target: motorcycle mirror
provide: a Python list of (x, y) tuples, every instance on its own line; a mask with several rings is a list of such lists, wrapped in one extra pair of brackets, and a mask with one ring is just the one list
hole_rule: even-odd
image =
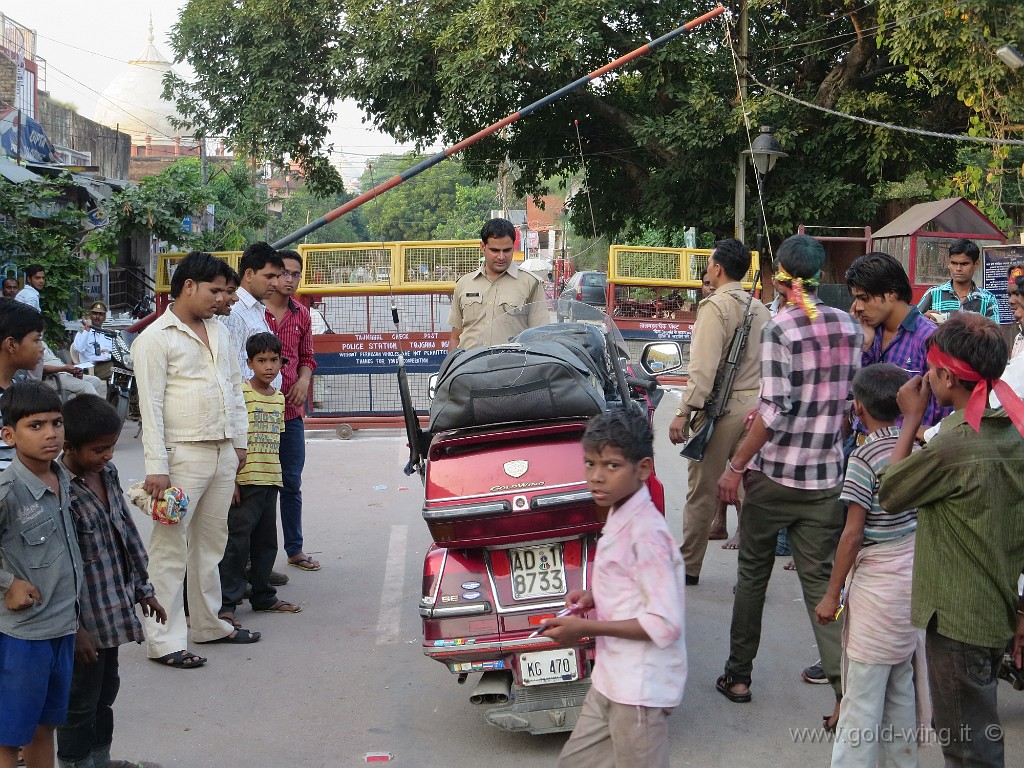
[(681, 370), (683, 366), (682, 349), (677, 341), (662, 341), (645, 344), (639, 362), (642, 369), (650, 376), (656, 376)]

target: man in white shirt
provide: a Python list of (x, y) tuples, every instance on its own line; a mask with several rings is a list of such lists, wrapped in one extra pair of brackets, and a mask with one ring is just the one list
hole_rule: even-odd
[[(238, 268), (240, 283), (236, 293), (237, 301), (226, 316), (221, 316), (221, 321), (229, 331), (231, 339), (231, 347), (237, 358), (243, 381), (250, 379), (253, 373), (247, 364), (246, 343), (249, 338), (257, 333), (272, 332), (266, 319), (266, 308), (263, 301), (276, 291), (284, 266), (283, 259), (270, 245), (264, 242), (249, 244), (241, 257)], [(275, 389), (281, 389), (282, 379), (280, 375), (271, 383)]]
[(41, 312), (40, 301), (41, 291), (45, 286), (45, 268), (38, 264), (31, 264), (25, 268), (26, 281), (25, 286), (16, 294), (15, 299), (20, 302), (28, 305)]
[(209, 254), (193, 252), (180, 261), (170, 282), (173, 305), (139, 335), (132, 347), (139, 394), (146, 476), (143, 488), (155, 499), (162, 499), (167, 487), (181, 487), (188, 496), (188, 515), (177, 525), (155, 525), (149, 545), (150, 577), (168, 613), (166, 626), (149, 617), (145, 622), (149, 657), (175, 669), (201, 666), (207, 660), (186, 650), (188, 635), (181, 588), (186, 571), (192, 637), (195, 642), (248, 643), (259, 641), (260, 633), (236, 628), (218, 616), (221, 605), (221, 586), (218, 568), (228, 536), (228, 513), (238, 468), (245, 463), (248, 423), (236, 354), (226, 329), (213, 318), (225, 300), (227, 264)]
[(103, 302), (97, 301), (91, 304), (89, 318), (84, 322), (85, 328), (77, 333), (72, 344), (73, 350), (77, 353), (79, 363), (92, 363), (97, 377), (107, 382), (111, 376), (113, 340), (102, 328), (107, 316), (107, 307)]

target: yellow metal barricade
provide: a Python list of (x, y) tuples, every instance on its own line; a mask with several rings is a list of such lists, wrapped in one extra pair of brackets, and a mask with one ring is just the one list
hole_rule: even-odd
[(400, 293), (451, 292), (458, 277), (479, 267), (480, 254), (479, 241), (423, 241), (300, 245), (297, 250), (303, 258), (303, 277), (297, 292), (319, 296), (376, 295)]
[[(710, 249), (665, 248), (655, 247), (612, 245), (609, 252), (608, 283), (623, 285), (688, 289), (701, 287), (701, 276), (712, 253)], [(753, 251), (751, 267), (743, 281), (744, 287), (749, 290), (752, 284), (755, 267), (759, 262), (759, 254)]]
[[(170, 252), (159, 255), (155, 283), (155, 290), (157, 294), (170, 292), (170, 283), (177, 265), (187, 254), (186, 252)], [(215, 252), (210, 255), (225, 260), (233, 269), (237, 270), (242, 251), (229, 251), (227, 252)]]

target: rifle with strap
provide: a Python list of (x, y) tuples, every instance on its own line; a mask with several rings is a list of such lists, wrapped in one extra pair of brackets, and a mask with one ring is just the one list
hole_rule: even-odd
[(760, 276), (759, 269), (754, 276), (752, 288), (747, 297), (743, 320), (734, 333), (724, 365), (716, 379), (712, 391), (700, 412), (706, 415), (702, 428), (688, 440), (679, 455), (695, 462), (702, 460), (713, 433), (717, 421), (729, 412), (727, 407), (750, 332), (753, 319), (752, 304)]

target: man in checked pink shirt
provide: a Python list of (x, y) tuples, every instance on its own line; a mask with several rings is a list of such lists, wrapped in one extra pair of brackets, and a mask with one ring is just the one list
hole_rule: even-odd
[(835, 709), (823, 718), (826, 729), (835, 729), (842, 692), (840, 662), (840, 625), (819, 625), (813, 612), (828, 587), (837, 539), (843, 525), (843, 511), (839, 499), (844, 472), (840, 435), (854, 376), (861, 364), (863, 334), (859, 322), (843, 311), (824, 305), (815, 294), (826, 253), (820, 243), (808, 235), (794, 235), (783, 242), (775, 255), (773, 284), (785, 303), (762, 331), (762, 378), (760, 398), (747, 436), (734, 453), (718, 483), (719, 499), (738, 504), (738, 485), (742, 479), (745, 491), (738, 562), (738, 575), (730, 634), (730, 656), (715, 686), (730, 702), (751, 702), (751, 671), (759, 648), (765, 595), (775, 561), (775, 541), (780, 528), (786, 529), (823, 668), (836, 696)]
[(558, 768), (669, 768), (668, 716), (681, 701), (687, 675), (684, 623), (684, 564), (663, 517), (652, 502), (645, 483), (653, 469), (653, 432), (643, 415), (630, 411), (612, 411), (592, 418), (583, 437), (585, 473), (595, 503), (611, 508), (594, 558), (593, 590), (575, 590), (566, 597), (571, 615), (544, 620), (543, 634), (561, 645), (570, 645), (584, 637), (596, 637), (596, 664), (591, 684), (577, 724), (559, 756)]

